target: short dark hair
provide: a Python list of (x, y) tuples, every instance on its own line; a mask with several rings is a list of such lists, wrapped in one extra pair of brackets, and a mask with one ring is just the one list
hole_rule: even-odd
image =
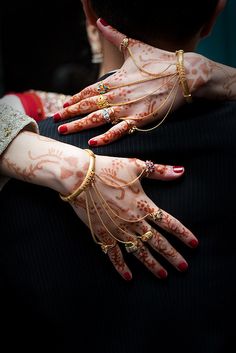
[(194, 36), (212, 15), (217, 4), (218, 0), (150, 0), (139, 2), (132, 0), (91, 0), (91, 4), (98, 16), (103, 18), (108, 23), (127, 35), (145, 42), (151, 45), (156, 40), (158, 35), (163, 40), (175, 40), (179, 41), (183, 40), (187, 40)]

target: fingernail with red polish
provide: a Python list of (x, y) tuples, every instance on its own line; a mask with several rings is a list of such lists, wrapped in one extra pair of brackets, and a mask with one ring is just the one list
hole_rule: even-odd
[(56, 122), (60, 120), (61, 118), (60, 114), (59, 113), (55, 113), (53, 116), (54, 121)]
[(69, 106), (69, 102), (68, 104), (67, 102), (63, 104), (63, 108), (65, 108)]
[(194, 239), (190, 241), (189, 244), (190, 246), (194, 248), (197, 247), (199, 242), (197, 241), (199, 240)]
[(58, 129), (59, 133), (63, 133), (62, 134), (67, 132), (68, 130), (67, 126), (65, 125), (61, 125), (61, 127), (60, 125)]
[(162, 269), (158, 271), (158, 276), (162, 279), (166, 278), (167, 276), (167, 272), (163, 269)]
[(185, 169), (181, 166), (174, 166), (173, 169), (174, 172), (177, 173), (182, 173), (184, 170)]
[(97, 145), (97, 141), (93, 139), (92, 139), (88, 141), (89, 145), (93, 146)]
[(108, 23), (102, 18), (100, 18), (100, 22), (101, 22), (103, 26), (108, 26)]
[(188, 266), (189, 265), (185, 262), (181, 262), (178, 266), (178, 268), (180, 271), (184, 271), (187, 270)]
[(125, 280), (126, 280), (130, 281), (132, 278), (131, 274), (129, 272), (125, 272), (124, 275)]

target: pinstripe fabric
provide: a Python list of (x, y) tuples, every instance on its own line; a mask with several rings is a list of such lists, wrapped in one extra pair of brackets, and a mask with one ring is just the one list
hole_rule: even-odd
[[(93, 242), (88, 230), (76, 217), (68, 205), (62, 202), (53, 191), (11, 180), (0, 195), (2, 208), (1, 219), (0, 256), (2, 277), (2, 310), (5, 321), (4, 336), (9, 348), (17, 340), (20, 347), (31, 352), (44, 352), (143, 353), (153, 351), (163, 353), (172, 353), (176, 351), (184, 353), (226, 353), (230, 351), (229, 346), (234, 343), (234, 326), (228, 320), (235, 317), (236, 278), (234, 272), (236, 262), (235, 249), (236, 241), (234, 225), (235, 210), (236, 102), (216, 103), (197, 102), (181, 109), (169, 117), (168, 121), (155, 131), (147, 133), (130, 135), (108, 146), (92, 149), (95, 153), (151, 159), (157, 162), (185, 166), (186, 172), (184, 177), (176, 181), (167, 182), (143, 180), (142, 184), (147, 194), (161, 207), (178, 218), (198, 236), (201, 245), (196, 250), (189, 249), (171, 236), (164, 234), (187, 259), (190, 265), (187, 273), (179, 273), (160, 258), (170, 273), (167, 280), (158, 280), (150, 273), (131, 255), (124, 254), (135, 278), (129, 283), (124, 282), (115, 271), (107, 258)], [(88, 139), (107, 129), (107, 125), (98, 129), (67, 136), (58, 136), (55, 123), (50, 118), (39, 124), (42, 134), (85, 148)]]

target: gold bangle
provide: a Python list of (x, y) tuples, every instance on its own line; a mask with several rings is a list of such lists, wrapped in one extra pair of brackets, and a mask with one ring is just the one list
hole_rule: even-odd
[(183, 93), (183, 95), (187, 102), (190, 103), (192, 102), (192, 96), (190, 92), (188, 84), (186, 78), (185, 70), (184, 65), (184, 52), (183, 50), (179, 50), (177, 51), (176, 52), (177, 61), (176, 64), (177, 72), (179, 76), (180, 83), (182, 87)]
[(94, 178), (95, 172), (95, 155), (91, 150), (87, 149), (84, 150), (90, 155), (90, 161), (87, 173), (83, 181), (79, 187), (73, 192), (70, 195), (66, 196), (59, 194), (62, 200), (67, 202), (71, 202), (72, 201), (86, 189), (91, 183)]

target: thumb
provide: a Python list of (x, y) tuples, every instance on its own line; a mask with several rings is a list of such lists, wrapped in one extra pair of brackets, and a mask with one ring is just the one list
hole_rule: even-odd
[(111, 26), (106, 23), (106, 21), (101, 18), (100, 17), (97, 21), (97, 26), (100, 31), (104, 37), (114, 45), (120, 50), (120, 46), (124, 38), (128, 37)]

